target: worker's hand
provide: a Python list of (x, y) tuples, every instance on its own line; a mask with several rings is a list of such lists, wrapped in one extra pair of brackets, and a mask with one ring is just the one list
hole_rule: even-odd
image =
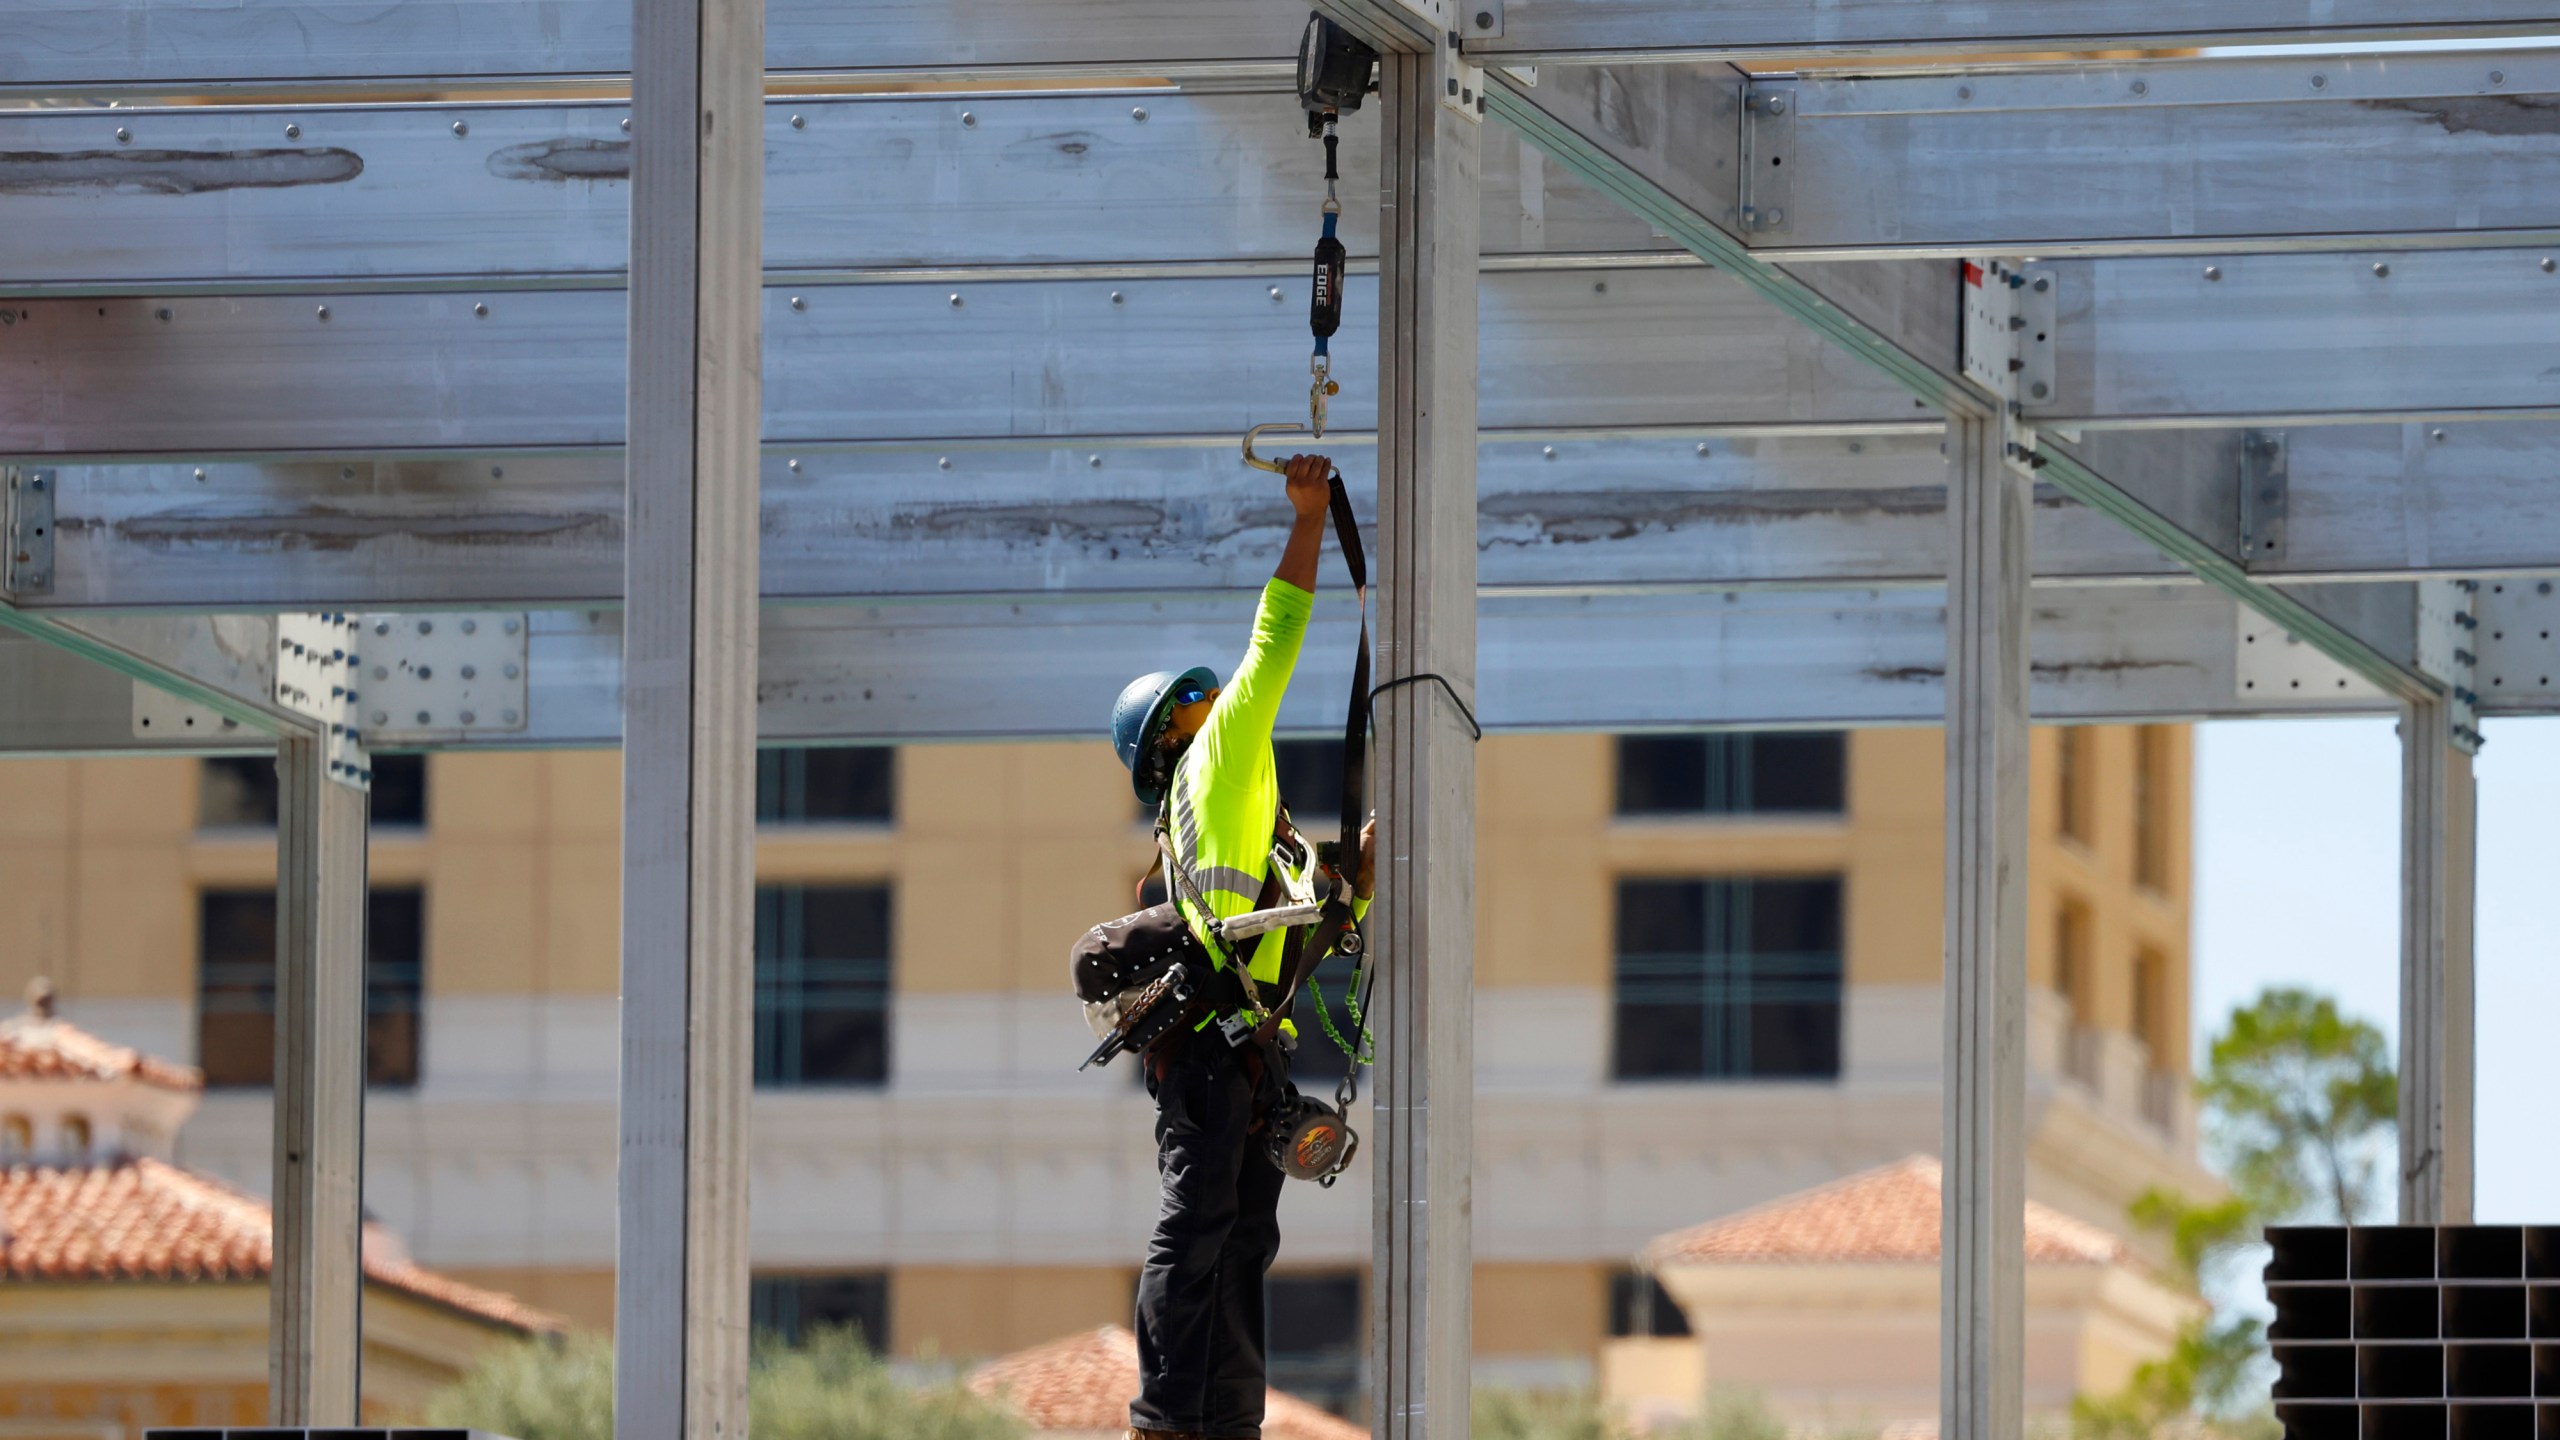
[(1299, 454), (1286, 461), (1287, 493), (1297, 517), (1302, 520), (1317, 519), (1325, 514), (1330, 502), (1330, 478), (1334, 466), (1328, 456)]
[(1360, 854), (1356, 880), (1356, 895), (1361, 901), (1373, 898), (1375, 878), (1376, 819), (1373, 815), (1363, 827), (1360, 837)]

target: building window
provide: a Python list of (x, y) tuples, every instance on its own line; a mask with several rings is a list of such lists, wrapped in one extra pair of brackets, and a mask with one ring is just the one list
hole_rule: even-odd
[(2054, 966), (2054, 990), (2070, 1011), (2069, 1025), (2076, 1028), (2086, 1023), (2089, 1011), (2089, 990), (2093, 923), (2087, 906), (2078, 900), (2061, 899), (2056, 911)]
[[(274, 891), (209, 891), (199, 897), (200, 949), (198, 1012), (198, 1059), (208, 1086), (269, 1086), (273, 1080), (277, 931)], [(416, 1085), (420, 1071), (423, 946), (423, 891), (409, 888), (372, 890), (367, 903), (366, 1026), (366, 1073), (369, 1086), (394, 1088)]]
[[(201, 763), (199, 799), (199, 829), (251, 828), (273, 830), (280, 814), (279, 782), (274, 758), (270, 756), (212, 758)], [(370, 822), (377, 827), (422, 827), (426, 817), (425, 757), (421, 755), (375, 755), (370, 804)]]
[(2145, 946), (2138, 950), (2134, 959), (2131, 996), (2134, 1034), (2149, 1050), (2153, 1065), (2157, 1068), (2166, 1056), (2162, 1020), (2166, 959), (2158, 950)]
[(1692, 1334), (1685, 1314), (1656, 1277), (1642, 1271), (1622, 1270), (1609, 1275), (1608, 1306), (1611, 1338), (1659, 1337), (1685, 1337)]
[(2086, 844), (2092, 842), (2094, 831), (2090, 790), (2094, 769), (2092, 750), (2094, 732), (2084, 727), (2066, 727), (2058, 730), (2057, 761), (2058, 828), (2062, 836)]
[(1274, 755), (1279, 792), (1293, 820), (1313, 840), (1338, 837), (1344, 776), (1344, 747), (1339, 737), (1316, 740), (1287, 740), (1275, 742)]
[(865, 1346), (878, 1355), (889, 1348), (889, 1275), (882, 1270), (844, 1273), (760, 1274), (751, 1277), (750, 1311), (751, 1329), (771, 1335), (786, 1345), (801, 1346), (818, 1330), (848, 1327), (859, 1334)]
[(766, 887), (756, 893), (756, 1083), (772, 1087), (879, 1086), (889, 1074), (890, 890), (886, 886)]
[(1362, 1275), (1356, 1270), (1310, 1272), (1274, 1272), (1266, 1278), (1267, 1372), (1270, 1387), (1296, 1395), (1345, 1418), (1359, 1412), (1364, 1388), (1365, 1332), (1362, 1313)]
[(2171, 799), (2166, 778), (2174, 730), (2164, 726), (2143, 726), (2136, 731), (2134, 780), (2135, 858), (2137, 884), (2164, 893), (2168, 888), (2170, 819), (2167, 808)]
[(1841, 881), (1835, 877), (1796, 879), (1622, 880), (1618, 886), (1613, 1073), (1620, 1080), (1837, 1078), (1840, 1069), (1842, 988)]
[(757, 821), (767, 824), (887, 823), (894, 818), (895, 749), (888, 747), (789, 748), (759, 750), (757, 760)]
[(1622, 816), (1797, 814), (1839, 815), (1845, 811), (1845, 735), (1835, 732), (1768, 732), (1662, 736), (1622, 736), (1617, 739), (1617, 813)]

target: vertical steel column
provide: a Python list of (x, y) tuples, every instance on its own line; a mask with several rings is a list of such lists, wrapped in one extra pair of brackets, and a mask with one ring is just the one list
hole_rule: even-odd
[(745, 1433), (748, 1312), (748, 1110), (752, 1081), (753, 760), (757, 661), (763, 0), (635, 0), (624, 672), (624, 876), (614, 1433), (622, 1440), (741, 1440)]
[(1951, 555), (1948, 595), (1945, 1014), (1941, 1434), (1949, 1440), (2016, 1440), (2023, 1434), (2025, 961), (2028, 749), (2028, 481), (2002, 461), (2000, 426), (1995, 420), (1957, 417), (1949, 420)]
[(1445, 678), (1398, 685), (1378, 698), (1377, 786), (1381, 839), (1376, 937), (1380, 948), (1382, 1015), (1376, 1094), (1372, 1432), (1380, 1440), (1465, 1440), (1469, 1419), (1471, 1326), (1472, 972), (1474, 755), (1470, 730), (1452, 696), (1475, 702), (1478, 188), (1481, 123), (1439, 103), (1432, 54), (1386, 53), (1381, 61), (1383, 129), (1379, 409), (1380, 684), (1426, 674)]
[(2476, 793), (2471, 753), (2455, 742), (2447, 701), (2405, 702), (2402, 712), (2402, 909), (2399, 1131), (2401, 1163), (2398, 1217), (2403, 1224), (2470, 1224), (2473, 1213), (2474, 1030), (2473, 910), (2475, 897)]
[(283, 737), (278, 744), (279, 793), (272, 1238), (270, 1297), (270, 1419), (279, 1426), (346, 1426), (358, 1421), (361, 1275), (360, 1263), (366, 998), (365, 969), (369, 794), (330, 778), (326, 742), (316, 734)]

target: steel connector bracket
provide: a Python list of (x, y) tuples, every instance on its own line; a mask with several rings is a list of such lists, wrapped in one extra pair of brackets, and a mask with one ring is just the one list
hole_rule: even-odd
[(2032, 417), (2053, 405), (2056, 370), (2054, 335), (2058, 304), (2058, 281), (2051, 270), (2025, 270), (2004, 259), (1967, 260), (1962, 267), (1962, 358), (1965, 375), (2001, 399), (2003, 462), (2030, 475), (2044, 466)]
[(1739, 228), (1749, 236), (1783, 232), (1792, 193), (1797, 87), (1793, 81), (1752, 81), (1744, 89), (1739, 166)]
[(285, 614), (277, 616), (273, 697), (277, 705), (313, 720), (322, 729), (328, 779), (361, 790), (370, 790), (370, 757), (357, 722), (359, 652), (355, 617), (343, 613)]
[(2482, 744), (2476, 687), (2480, 648), (2477, 582), (2468, 580), (2421, 580), (2416, 585), (2418, 607), (2416, 645), (2419, 669), (2446, 685), (2448, 742), (2469, 754), (2477, 754)]
[(2239, 558), (2244, 568), (2255, 570), (2280, 560), (2284, 553), (2289, 492), (2289, 471), (2286, 436), (2283, 432), (2252, 430), (2243, 436), (2238, 483)]
[(5, 564), (0, 566), (0, 590), (12, 599), (51, 594), (53, 587), (56, 471), (50, 468), (7, 467), (5, 471), (5, 515), (0, 521), (5, 527)]

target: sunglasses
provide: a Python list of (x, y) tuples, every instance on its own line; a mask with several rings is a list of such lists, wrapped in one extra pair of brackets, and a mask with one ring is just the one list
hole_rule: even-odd
[(1209, 697), (1209, 689), (1196, 682), (1187, 681), (1180, 684), (1172, 691), (1171, 698), (1174, 705), (1178, 707), (1199, 703)]

